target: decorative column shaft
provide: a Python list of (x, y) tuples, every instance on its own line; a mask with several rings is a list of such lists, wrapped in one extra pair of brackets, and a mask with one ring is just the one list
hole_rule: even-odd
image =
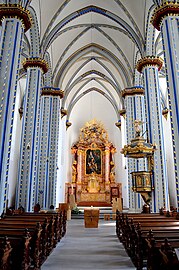
[(58, 163), (57, 165), (58, 157), (58, 146), (59, 132), (60, 104), (60, 100), (63, 96), (63, 91), (56, 88), (50, 87), (42, 87), (41, 102), (41, 110), (40, 114), (41, 126), (39, 134), (40, 144), (38, 167), (38, 176), (37, 180), (38, 184), (38, 188), (36, 196), (36, 202), (39, 202), (43, 209), (47, 209), (51, 205), (56, 205), (56, 191), (57, 171)]
[(104, 181), (105, 179), (105, 184), (109, 184), (110, 174), (110, 165), (109, 167), (110, 161), (110, 146), (108, 145), (106, 145), (105, 148), (104, 154), (105, 152), (104, 161), (105, 159), (104, 163), (105, 169), (104, 167), (105, 171), (105, 177)]
[(174, 166), (176, 186), (176, 191), (178, 207), (179, 209), (179, 49), (178, 51), (179, 43), (179, 36), (178, 32), (179, 18), (179, 4), (177, 3), (167, 2), (155, 9), (153, 17), (152, 22), (155, 28), (160, 31), (161, 30), (163, 46), (164, 48), (164, 57), (166, 69), (169, 106), (170, 119), (171, 123), (171, 129), (173, 146), (173, 150)]
[(82, 170), (84, 162), (85, 162), (84, 157), (84, 153), (83, 149), (79, 148), (77, 152), (77, 165), (78, 163), (77, 168), (78, 175), (77, 182), (80, 183), (82, 182), (83, 172)]
[(39, 58), (29, 58), (24, 61), (23, 66), (27, 71), (27, 78), (26, 91), (24, 103), (25, 104), (24, 111), (24, 116), (22, 130), (21, 155), (20, 159), (19, 176), (18, 180), (16, 202), (16, 206), (22, 205), (26, 211), (31, 211), (35, 203), (35, 196), (37, 187), (36, 183), (37, 167), (37, 157), (39, 148), (39, 144), (38, 140), (37, 135), (39, 131), (37, 127), (39, 102), (41, 83), (41, 79), (42, 73), (47, 72), (48, 67), (46, 62)]
[(31, 19), (28, 11), (18, 5), (9, 4), (9, 5), (4, 4), (0, 4), (0, 19), (2, 27), (1, 26), (0, 47), (0, 113), (0, 213), (5, 209), (6, 205), (8, 188), (9, 166), (11, 148), (15, 106), (17, 85), (18, 72), (20, 57), (21, 46), (22, 36), (23, 32), (29, 29), (31, 25)]
[[(140, 121), (145, 122), (145, 116), (144, 95), (144, 91), (143, 87), (137, 86), (131, 88), (127, 88), (122, 91), (122, 96), (124, 99), (126, 111), (126, 133), (127, 143), (128, 145), (135, 136), (134, 129), (134, 122), (136, 119)], [(137, 161), (136, 159), (128, 158), (128, 181), (129, 203), (129, 207), (132, 209), (141, 209), (142, 206), (140, 194), (134, 193), (132, 190), (132, 181), (131, 172), (136, 171), (142, 171), (146, 170), (146, 161), (142, 159), (141, 161), (141, 159)], [(145, 132), (145, 125), (142, 126), (143, 130), (142, 134), (143, 133)]]
[(169, 208), (168, 178), (167, 175), (166, 158), (163, 135), (162, 112), (162, 107), (161, 102), (159, 85), (158, 76), (158, 72), (161, 68), (164, 61), (160, 58), (152, 56), (147, 56), (138, 61), (137, 66), (138, 71), (144, 74), (145, 87), (147, 118), (148, 134), (148, 139), (150, 143), (158, 145), (157, 146), (158, 151), (155, 152), (154, 157), (154, 173), (153, 177), (155, 190), (154, 191), (152, 201), (152, 207), (154, 212), (159, 211), (160, 208), (163, 207)]
[(77, 174), (78, 172), (77, 177), (77, 185), (78, 183), (76, 191), (77, 193), (77, 202), (81, 201), (81, 194), (82, 184), (82, 180), (84, 176), (83, 168), (85, 163), (85, 153), (83, 149), (81, 148), (83, 147), (79, 147), (77, 153)]

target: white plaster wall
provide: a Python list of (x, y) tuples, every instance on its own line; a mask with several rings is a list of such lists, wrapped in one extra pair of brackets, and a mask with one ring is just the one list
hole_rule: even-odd
[[(174, 169), (174, 165), (173, 150), (172, 141), (171, 130), (170, 115), (168, 111), (168, 115), (166, 120), (164, 117), (162, 117), (163, 121), (164, 135), (164, 141), (166, 157), (167, 166), (167, 170), (169, 186), (169, 191), (170, 205), (177, 207), (177, 202), (176, 185)], [(164, 78), (160, 78), (159, 81), (162, 93), (163, 93), (163, 97), (165, 98), (166, 105), (168, 108), (168, 95), (167, 90), (166, 79)]]
[(177, 200), (176, 189), (176, 185), (174, 169), (174, 163), (173, 152), (172, 139), (171, 132), (170, 119), (169, 114), (167, 120), (164, 118), (163, 117), (164, 135), (164, 139), (166, 155), (167, 167), (167, 171), (169, 184), (169, 188), (170, 204), (171, 205), (175, 207), (177, 207)]
[(25, 84), (26, 80), (25, 78), (18, 82), (17, 90), (16, 99), (14, 118), (13, 128), (12, 141), (11, 148), (10, 163), (9, 170), (8, 189), (8, 207), (13, 206), (14, 206), (15, 198), (16, 185), (18, 176), (18, 170), (20, 154), (21, 133), (23, 117), (20, 121), (20, 116), (18, 110), (22, 105), (23, 97), (25, 89)]
[(65, 202), (65, 182), (67, 182), (63, 179), (65, 179), (66, 163), (65, 152), (66, 154), (66, 140), (67, 142), (66, 133), (66, 117), (62, 118), (64, 119), (60, 119), (60, 123), (59, 140), (58, 159), (58, 163), (57, 178), (57, 182), (56, 201), (56, 207), (58, 207), (59, 203), (61, 203)]

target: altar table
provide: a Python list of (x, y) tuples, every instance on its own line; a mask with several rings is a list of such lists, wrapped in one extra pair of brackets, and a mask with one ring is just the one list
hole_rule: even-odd
[(84, 209), (84, 218), (85, 228), (98, 228), (99, 216), (99, 209)]

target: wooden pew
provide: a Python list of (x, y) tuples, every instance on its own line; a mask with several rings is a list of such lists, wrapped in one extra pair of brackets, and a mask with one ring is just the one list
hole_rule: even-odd
[[(65, 235), (66, 231), (66, 211), (62, 211), (58, 213), (26, 213), (16, 214), (9, 216), (5, 215), (4, 218), (0, 219), (0, 238), (1, 238), (7, 235), (12, 242), (14, 238), (14, 244), (12, 250), (15, 250), (15, 239), (22, 238), (25, 229), (28, 228), (29, 233), (31, 237), (30, 244), (30, 256), (31, 264), (29, 269), (28, 263), (24, 264), (25, 265), (23, 269), (29, 270), (30, 269), (40, 269), (40, 267), (60, 239)], [(25, 248), (23, 252), (26, 252)]]
[(48, 213), (41, 212), (37, 213), (31, 212), (26, 212), (19, 215), (20, 214), (11, 216), (14, 217), (22, 217), (22, 219), (26, 219), (26, 218), (30, 219), (34, 219), (34, 218), (38, 220), (40, 218), (44, 217), (48, 218), (52, 218), (53, 216), (54, 222), (54, 228), (55, 238), (56, 242), (60, 241), (60, 239), (64, 236), (66, 232), (66, 227), (67, 213), (65, 210), (54, 213)]
[[(22, 264), (24, 261), (27, 265), (29, 260), (28, 256), (30, 256), (31, 265), (31, 269), (39, 269), (41, 264), (41, 254), (42, 256), (40, 240), (41, 232), (42, 231), (40, 227), (36, 226), (35, 228), (27, 230), (28, 229), (20, 228), (1, 228), (0, 226), (0, 236), (1, 238), (7, 236), (13, 249), (14, 254), (19, 253), (24, 255), (24, 257), (14, 256), (13, 258), (22, 260)], [(29, 238), (28, 234), (29, 235), (31, 236)], [(26, 253), (27, 256), (25, 256)]]
[[(123, 215), (117, 214), (117, 218), (116, 227), (116, 232), (120, 240), (123, 244), (137, 269), (142, 269), (147, 255), (147, 246), (145, 240), (151, 227), (155, 234), (159, 233), (162, 240), (164, 240), (164, 234), (168, 233), (170, 237), (178, 237), (179, 224), (177, 220), (173, 218), (169, 217), (162, 216), (155, 214), (137, 214)], [(128, 219), (132, 216), (132, 220)], [(162, 237), (162, 233), (163, 231), (163, 235)], [(171, 234), (173, 231), (173, 235)], [(140, 220), (140, 225), (139, 223)]]
[(146, 239), (148, 251), (147, 264), (147, 269), (154, 270), (175, 270), (179, 269), (179, 261), (175, 252), (175, 248), (179, 248), (179, 239), (171, 239), (165, 238), (163, 242), (163, 240), (157, 240), (154, 238), (150, 239)]
[[(158, 232), (159, 234), (158, 238), (163, 239), (164, 239), (161, 233), (165, 234), (176, 233), (176, 237), (178, 236), (178, 232), (179, 228), (178, 222), (176, 220), (172, 222), (159, 221), (161, 222), (156, 221), (156, 223), (153, 222), (152, 225), (150, 222), (150, 225), (142, 222), (136, 226), (137, 225), (134, 225), (136, 229), (135, 231), (136, 232), (131, 234), (131, 239), (130, 243), (134, 243), (132, 245), (136, 244), (135, 245), (135, 249), (134, 250), (135, 252), (132, 259), (135, 264), (137, 267), (137, 269), (142, 269), (143, 266), (147, 256), (147, 249), (145, 240), (148, 236), (148, 232), (152, 229), (153, 233), (155, 233), (156, 237), (157, 237)], [(134, 246), (129, 247), (132, 249), (133, 247)]]
[[(143, 267), (147, 257), (147, 247), (145, 242), (147, 237), (146, 234), (149, 230), (150, 228), (155, 234), (156, 239), (157, 237), (157, 241), (163, 241), (167, 235), (168, 238), (170, 235), (170, 233), (172, 238), (174, 234), (176, 238), (177, 237), (178, 237), (179, 226), (175, 226), (175, 224), (168, 226), (166, 225), (168, 224), (157, 224), (156, 222), (155, 226), (145, 227), (141, 227), (137, 226), (137, 237), (135, 242), (136, 244), (134, 258), (136, 259), (134, 260), (138, 268), (138, 269), (142, 269), (142, 267)], [(161, 235), (162, 233), (163, 235), (163, 236)]]
[[(6, 216), (1, 220), (0, 221), (0, 226), (4, 226), (1, 224), (9, 224), (6, 226), (11, 226), (10, 224), (14, 225), (16, 227), (21, 225), (21, 227), (30, 228), (28, 229), (35, 227), (38, 221), (39, 222), (42, 228), (42, 233), (40, 242), (42, 242), (41, 246), (43, 246), (43, 250), (42, 251), (44, 258), (49, 255), (52, 250), (56, 245), (57, 241), (55, 238), (55, 234), (56, 230), (55, 225), (55, 220), (53, 215), (41, 215), (35, 214), (37, 215), (24, 215)], [(55, 217), (58, 218), (58, 216)]]
[[(140, 221), (140, 229), (144, 230), (148, 232), (152, 226), (156, 227), (160, 227), (160, 226), (164, 227), (175, 226), (179, 226), (179, 222), (175, 219), (163, 218), (159, 219), (159, 218), (156, 219), (152, 217), (149, 219), (147, 216), (146, 220), (144, 217), (140, 218), (139, 217), (130, 219), (127, 217), (122, 222), (120, 226), (120, 231), (118, 229), (118, 233), (120, 232), (120, 234), (119, 238), (124, 245), (128, 252), (130, 249), (129, 243), (131, 242), (131, 236), (133, 239), (133, 233), (135, 236), (135, 230), (133, 226), (134, 225), (138, 225)], [(159, 230), (161, 229), (163, 228), (159, 228)]]
[(123, 215), (125, 214), (120, 215), (120, 213), (117, 214), (116, 223), (116, 233), (121, 242), (126, 242), (126, 238), (130, 232), (130, 227), (129, 223), (131, 218), (135, 224), (139, 222), (143, 224), (146, 223), (146, 227), (149, 222), (152, 223), (156, 223), (156, 221), (161, 222), (159, 221), (171, 222), (176, 221), (176, 219), (172, 218), (168, 218), (164, 216), (162, 216), (158, 214), (135, 214)]
[(118, 210), (116, 213), (116, 233), (119, 239), (121, 240), (122, 229), (125, 224), (129, 222), (130, 219), (134, 219), (147, 220), (160, 220), (167, 219), (167, 217), (163, 215), (161, 215), (157, 213), (146, 214), (140, 213), (129, 213), (131, 214), (120, 213)]
[[(37, 245), (36, 250), (37, 254), (39, 254), (39, 258), (38, 259), (40, 262), (40, 264), (44, 261), (49, 253), (52, 249), (52, 239), (49, 237), (52, 237), (49, 232), (49, 224), (46, 220), (46, 219), (41, 220), (38, 224), (37, 220), (24, 220), (16, 218), (14, 219), (10, 219), (6, 218), (0, 220), (0, 229), (20, 229), (23, 231), (27, 228), (29, 231), (32, 237), (31, 243), (33, 246)], [(38, 233), (38, 228), (40, 231), (40, 233)], [(38, 247), (40, 249), (37, 251)], [(36, 236), (39, 235), (39, 237)]]
[(67, 211), (65, 210), (63, 210), (63, 214), (62, 223), (62, 237), (64, 237), (66, 233), (66, 229), (67, 215)]
[[(150, 231), (144, 231), (141, 229), (137, 228), (137, 231), (135, 240), (132, 241), (131, 249), (134, 248), (134, 252), (133, 257), (131, 257), (132, 260), (135, 265), (136, 265), (137, 269), (141, 269), (146, 265), (147, 257), (147, 247), (146, 240), (149, 239), (150, 239)], [(159, 241), (164, 241), (165, 237), (167, 237), (172, 240), (178, 238), (179, 232), (179, 226), (167, 227), (163, 226), (165, 227), (160, 226), (160, 227), (148, 227), (149, 230), (149, 228), (151, 229), (152, 228), (152, 232), (155, 236), (158, 242)], [(133, 246), (132, 245), (135, 245), (135, 247)]]

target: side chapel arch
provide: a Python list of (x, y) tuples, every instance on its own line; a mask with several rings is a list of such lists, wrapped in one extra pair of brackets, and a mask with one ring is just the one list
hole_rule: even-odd
[(82, 206), (110, 206), (113, 198), (122, 198), (122, 184), (115, 181), (115, 166), (113, 157), (116, 151), (116, 150), (112, 143), (109, 141), (107, 132), (104, 128), (102, 123), (95, 120), (95, 119), (86, 123), (84, 127), (80, 129), (80, 133), (79, 140), (71, 147), (71, 151), (73, 156), (72, 172), (72, 176), (71, 183), (66, 183), (66, 202), (69, 202), (69, 198), (70, 194), (74, 195), (77, 205)]

